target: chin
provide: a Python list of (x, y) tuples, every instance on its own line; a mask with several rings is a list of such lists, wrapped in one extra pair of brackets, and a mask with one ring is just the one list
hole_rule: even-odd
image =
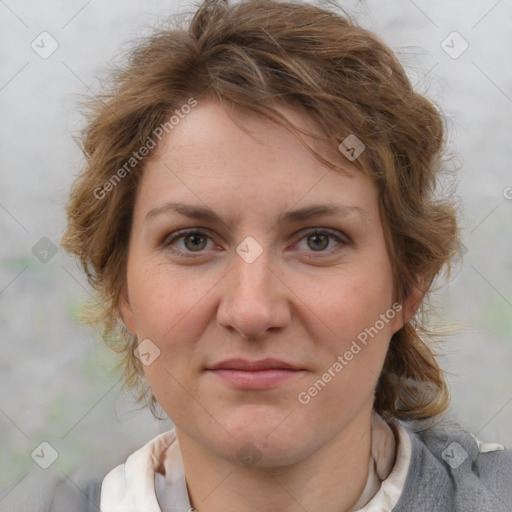
[[(246, 406), (245, 414), (232, 415), (228, 422), (223, 422), (231, 436), (223, 436), (222, 440), (212, 441), (217, 444), (216, 451), (225, 458), (235, 463), (252, 467), (273, 467), (286, 466), (297, 462), (307, 456), (308, 446), (313, 443), (313, 432), (310, 426), (296, 419), (288, 421), (287, 415), (293, 417), (294, 412), (268, 407), (258, 407), (249, 414)], [(315, 450), (311, 447), (311, 452)]]

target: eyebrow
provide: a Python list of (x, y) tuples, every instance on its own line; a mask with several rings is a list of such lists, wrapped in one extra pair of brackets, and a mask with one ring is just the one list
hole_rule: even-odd
[[(368, 212), (360, 207), (343, 205), (332, 203), (315, 204), (305, 207), (288, 211), (283, 214), (279, 217), (278, 222), (287, 223), (302, 221), (315, 217), (329, 215), (337, 215), (348, 216), (355, 215), (361, 217), (365, 222), (369, 220)], [(183, 216), (193, 219), (220, 223), (226, 224), (222, 218), (215, 212), (208, 207), (204, 206), (196, 206), (178, 202), (169, 202), (154, 208), (147, 213), (145, 217), (146, 221), (171, 211), (176, 212)]]

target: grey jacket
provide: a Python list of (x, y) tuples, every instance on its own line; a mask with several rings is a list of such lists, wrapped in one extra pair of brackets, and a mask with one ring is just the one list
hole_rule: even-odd
[[(412, 451), (411, 462), (403, 492), (393, 512), (512, 512), (512, 450), (504, 450), (480, 453), (476, 439), (470, 434), (459, 429), (440, 427), (431, 428), (419, 433), (414, 433), (409, 426), (403, 424), (411, 437)], [(101, 485), (103, 477), (80, 479), (71, 477), (46, 487), (46, 496), (41, 498), (37, 506), (28, 506), (21, 496), (8, 496), (0, 502), (0, 512), (99, 512)]]

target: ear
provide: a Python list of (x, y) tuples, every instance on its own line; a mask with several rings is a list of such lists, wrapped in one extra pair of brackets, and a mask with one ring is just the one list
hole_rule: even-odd
[(118, 306), (118, 310), (121, 317), (124, 323), (130, 332), (134, 335), (138, 334), (137, 333), (136, 325), (133, 312), (129, 300), (127, 287), (123, 287), (122, 292), (121, 290)]
[(403, 303), (402, 306), (401, 314), (395, 317), (395, 322), (393, 326), (393, 334), (399, 330), (407, 322), (415, 315), (422, 303), (423, 299), (425, 295), (425, 291), (422, 285), (418, 284), (413, 290), (406, 298)]

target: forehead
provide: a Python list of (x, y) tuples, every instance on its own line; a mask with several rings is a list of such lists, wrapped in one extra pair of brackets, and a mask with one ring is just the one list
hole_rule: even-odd
[[(291, 133), (280, 125), (250, 111), (238, 109), (228, 111), (219, 101), (209, 98), (202, 101), (166, 135), (145, 168), (139, 192), (141, 201), (153, 207), (160, 202), (178, 199), (193, 200), (195, 204), (209, 200), (228, 201), (231, 207), (254, 208), (254, 212), (267, 211), (271, 208), (289, 208), (297, 203), (340, 202), (347, 206), (359, 201), (364, 203), (375, 199), (375, 190), (369, 178), (346, 162), (346, 174), (326, 166)], [(294, 124), (308, 131), (319, 132), (313, 120), (304, 113), (290, 106), (278, 106), (279, 111)], [(305, 137), (306, 142), (318, 149), (320, 145), (314, 139)]]
[[(207, 152), (211, 158), (217, 158), (222, 155), (227, 164), (229, 159), (239, 160), (244, 150), (251, 154), (258, 142), (261, 157), (277, 157), (281, 151), (282, 159), (291, 162), (296, 161), (296, 166), (300, 168), (302, 163), (319, 167), (319, 160), (312, 152), (307, 150), (297, 137), (281, 125), (269, 119), (260, 113), (224, 100), (222, 103), (209, 95), (197, 101), (197, 106), (186, 115), (167, 134), (157, 148), (156, 153), (157, 157), (163, 154), (172, 159), (173, 155), (179, 156), (181, 163), (185, 160), (193, 160)], [(347, 175), (356, 175), (359, 171), (338, 150), (333, 149), (332, 142), (328, 142), (310, 113), (304, 108), (281, 103), (275, 103), (270, 107), (289, 124), (314, 135), (299, 134), (300, 138), (310, 147), (334, 161)], [(252, 162), (248, 158), (243, 162), (249, 166)]]

